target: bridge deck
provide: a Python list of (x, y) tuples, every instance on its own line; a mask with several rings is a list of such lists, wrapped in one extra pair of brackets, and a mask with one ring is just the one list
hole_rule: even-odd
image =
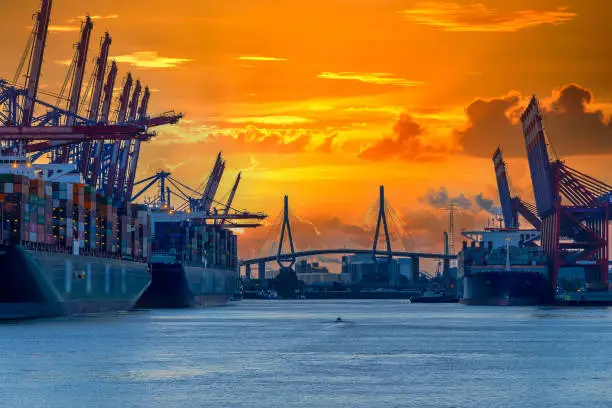
[[(341, 248), (339, 249), (326, 249), (302, 251), (295, 252), (294, 254), (281, 254), (280, 259), (283, 260), (291, 260), (293, 257), (298, 258), (316, 255), (347, 254), (355, 255), (362, 254), (371, 254), (374, 252), (370, 249), (353, 249)], [(426, 258), (424, 259), (456, 259), (456, 255), (450, 255), (431, 253), (409, 252), (392, 251), (390, 255), (397, 257)], [(249, 259), (242, 260), (239, 262), (240, 266), (250, 264), (257, 264), (261, 262), (268, 262), (275, 261), (277, 258), (276, 254), (271, 256)], [(388, 251), (382, 251), (376, 250), (375, 255), (388, 255)]]

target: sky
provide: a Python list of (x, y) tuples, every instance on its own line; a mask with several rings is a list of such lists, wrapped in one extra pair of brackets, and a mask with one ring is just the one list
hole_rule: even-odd
[[(612, 184), (608, 163), (612, 155), (612, 82), (608, 74), (612, 59), (606, 40), (612, 33), (608, 19), (612, 6), (608, 0), (534, 0), (426, 1), (374, 0), (238, 0), (223, 2), (207, 0), (136, 0), (130, 1), (54, 0), (40, 89), (55, 93), (61, 88), (85, 13), (92, 17), (94, 29), (88, 57), (92, 63), (99, 49), (99, 40), (107, 29), (112, 37), (111, 55), (117, 62), (121, 78), (129, 71), (152, 90), (149, 113), (177, 110), (185, 115), (179, 125), (156, 129), (157, 137), (143, 146), (137, 179), (164, 168), (189, 185), (198, 186), (208, 176), (217, 153), (222, 150), (227, 166), (217, 199), (226, 196), (239, 170), (243, 176), (234, 207), (267, 212), (273, 225), (286, 194), (295, 218), (294, 233), (297, 248), (371, 245), (372, 207), (377, 200), (379, 185), (384, 184), (387, 200), (398, 217), (398, 244), (410, 249), (441, 251), (443, 230), (448, 230), (448, 213), (442, 209), (452, 200), (461, 203), (455, 223), (457, 246), (461, 229), (481, 228), (494, 213), (498, 200), (491, 156), (500, 145), (506, 157), (513, 191), (528, 200), (533, 198), (519, 118), (531, 95), (537, 95), (542, 105), (547, 133), (556, 154), (572, 166)], [(33, 13), (39, 8), (39, 0), (4, 1), (0, 22), (0, 44), (0, 77), (12, 78), (31, 30)], [(247, 257), (259, 252), (274, 228), (266, 227), (241, 233), (240, 256)]]

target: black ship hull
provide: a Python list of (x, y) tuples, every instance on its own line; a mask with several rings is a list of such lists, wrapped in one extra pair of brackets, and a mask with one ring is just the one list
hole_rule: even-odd
[(20, 246), (0, 245), (0, 320), (14, 320), (127, 311), (131, 309), (150, 282), (146, 264), (115, 259), (87, 256), (78, 256), (60, 253), (28, 251)]
[(152, 282), (134, 307), (140, 309), (209, 307), (227, 304), (234, 295), (237, 282), (236, 278), (231, 270), (186, 265), (179, 263), (152, 263)]
[(461, 302), (470, 305), (488, 305), (495, 306), (518, 305), (533, 305), (550, 304), (553, 300), (551, 286), (547, 277), (541, 273), (517, 272), (487, 272), (472, 274), (463, 278), (464, 293)]

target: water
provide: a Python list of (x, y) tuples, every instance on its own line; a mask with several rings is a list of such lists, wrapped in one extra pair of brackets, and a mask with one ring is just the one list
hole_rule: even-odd
[[(456, 304), (410, 304), (404, 301), (245, 301), (213, 309), (134, 312), (120, 316), (46, 320), (0, 325), (0, 407), (10, 407), (346, 407), (612, 407), (609, 387), (612, 382), (612, 309), (497, 308), (469, 307)], [(333, 323), (338, 316), (351, 322)]]

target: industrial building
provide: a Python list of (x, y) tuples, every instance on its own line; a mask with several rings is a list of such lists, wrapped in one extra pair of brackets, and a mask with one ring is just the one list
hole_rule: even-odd
[(295, 265), (295, 271), (297, 275), (304, 274), (308, 274), (312, 273), (325, 274), (329, 273), (328, 267), (320, 266), (319, 262), (314, 262), (310, 263), (306, 260), (299, 260)]
[(400, 267), (398, 260), (385, 257), (376, 257), (376, 261), (371, 255), (352, 255), (342, 257), (342, 273), (350, 275), (353, 283), (358, 283), (366, 285), (372, 284), (381, 285), (388, 285), (395, 286), (399, 283)]

